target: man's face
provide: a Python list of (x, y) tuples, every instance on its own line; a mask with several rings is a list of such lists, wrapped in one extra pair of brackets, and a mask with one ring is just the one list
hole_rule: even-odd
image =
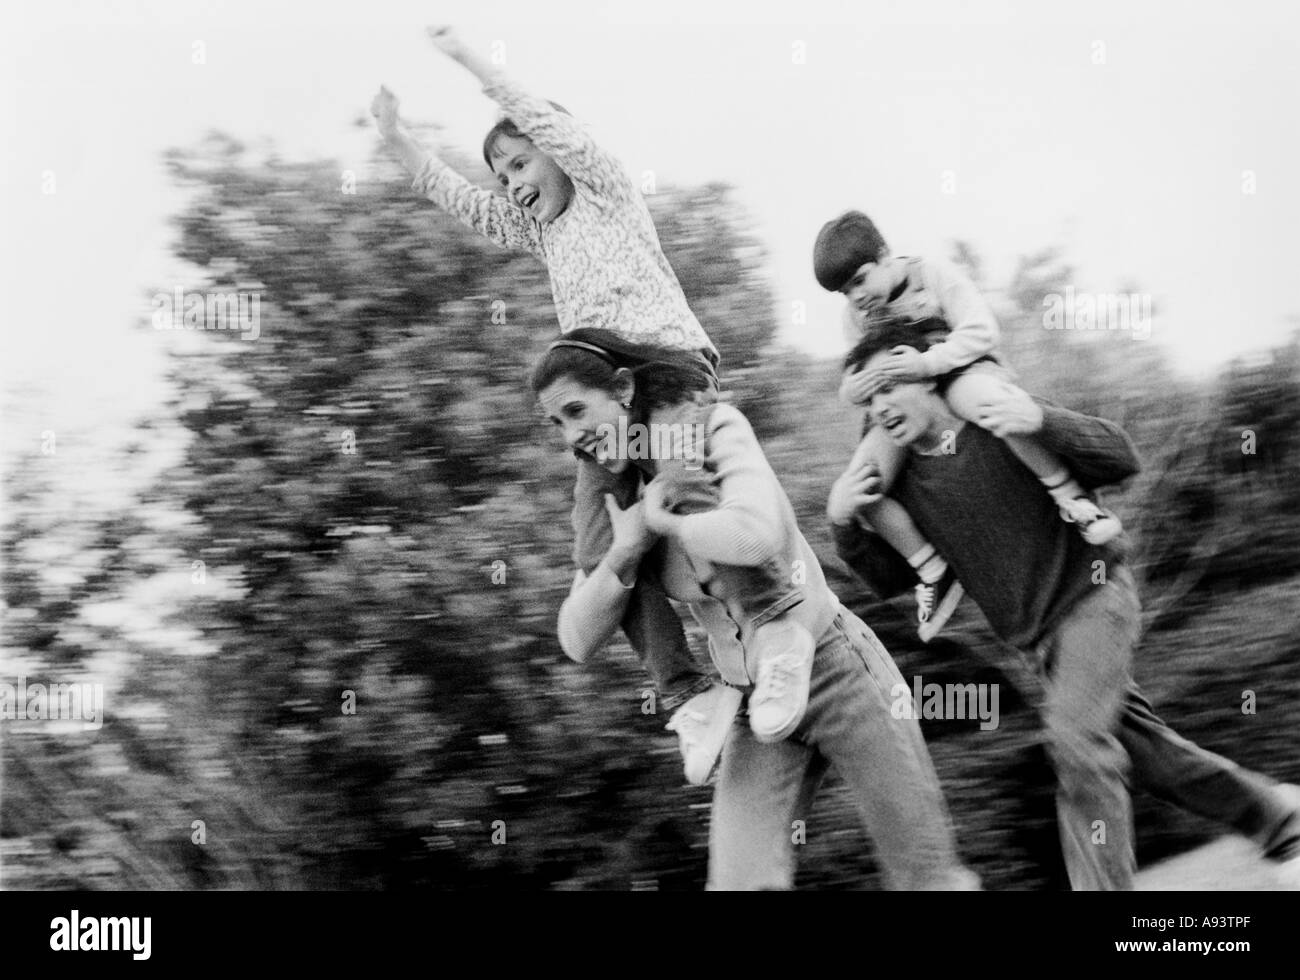
[(573, 196), (574, 188), (571, 180), (550, 156), (542, 152), (527, 138), (500, 135), (492, 148), (493, 171), (511, 201), (542, 224), (551, 222), (566, 210)]
[(905, 273), (905, 263), (886, 253), (882, 254), (878, 261), (867, 262), (858, 268), (850, 279), (840, 290), (854, 308), (861, 312), (872, 312), (882, 306), (900, 283)]
[(867, 360), (862, 370), (877, 377), (877, 383), (866, 401), (866, 408), (873, 423), (881, 427), (896, 446), (927, 450), (935, 441), (943, 422), (942, 410), (944, 403), (936, 394), (933, 382), (897, 382), (878, 374), (880, 368), (889, 355), (889, 351), (881, 351)]

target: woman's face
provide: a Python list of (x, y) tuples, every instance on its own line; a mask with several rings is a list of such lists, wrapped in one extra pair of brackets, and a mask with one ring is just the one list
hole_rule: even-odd
[(612, 473), (623, 473), (629, 464), (626, 454), (617, 451), (620, 419), (627, 418), (630, 410), (621, 403), (631, 399), (632, 387), (630, 380), (625, 382), (626, 391), (616, 395), (601, 387), (590, 387), (572, 378), (561, 376), (539, 393), (538, 400), (543, 410), (554, 424), (561, 429), (565, 443), (573, 450), (588, 456)]

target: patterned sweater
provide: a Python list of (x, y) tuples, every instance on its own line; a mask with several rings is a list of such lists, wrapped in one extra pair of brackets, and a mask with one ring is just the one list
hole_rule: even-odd
[(575, 193), (565, 212), (544, 226), (503, 197), (475, 186), (431, 154), (413, 181), (413, 188), (500, 247), (531, 252), (547, 264), (561, 333), (587, 326), (611, 330), (632, 341), (682, 351), (718, 353), (688, 305), (677, 278), (664, 255), (646, 203), (617, 160), (599, 147), (573, 118), (525, 92), (499, 73), (483, 89), (542, 152), (552, 157), (573, 182)]

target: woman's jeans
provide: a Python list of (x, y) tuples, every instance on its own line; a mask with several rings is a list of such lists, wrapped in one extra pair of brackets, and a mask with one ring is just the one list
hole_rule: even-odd
[(854, 614), (842, 609), (818, 642), (814, 657), (808, 706), (803, 721), (789, 739), (769, 744), (757, 741), (742, 710), (728, 735), (714, 797), (710, 837), (708, 884), (714, 890), (788, 889), (793, 885), (797, 846), (819, 830), (810, 824), (812, 798), (828, 767), (833, 765), (849, 788), (859, 814), (874, 843), (887, 888), (909, 890), (966, 890), (978, 888), (978, 878), (963, 866), (957, 854), (950, 817), (914, 711), (890, 710), (901, 697), (911, 704), (911, 694), (891, 657), (870, 629)]

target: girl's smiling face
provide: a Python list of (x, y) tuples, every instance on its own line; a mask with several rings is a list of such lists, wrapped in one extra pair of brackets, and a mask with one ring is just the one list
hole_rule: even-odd
[(500, 134), (492, 148), (492, 167), (507, 196), (513, 203), (542, 224), (548, 224), (564, 212), (571, 202), (574, 190), (572, 181), (549, 155), (542, 152), (527, 138)]
[(617, 395), (598, 387), (590, 387), (572, 378), (560, 376), (538, 394), (539, 404), (552, 422), (561, 429), (565, 443), (574, 451), (589, 456), (612, 473), (618, 474), (626, 471), (629, 461), (623, 454), (616, 452), (616, 440), (610, 436), (619, 429), (619, 420), (628, 416), (630, 410), (621, 403), (631, 400), (633, 388), (630, 374), (615, 378), (619, 387)]

